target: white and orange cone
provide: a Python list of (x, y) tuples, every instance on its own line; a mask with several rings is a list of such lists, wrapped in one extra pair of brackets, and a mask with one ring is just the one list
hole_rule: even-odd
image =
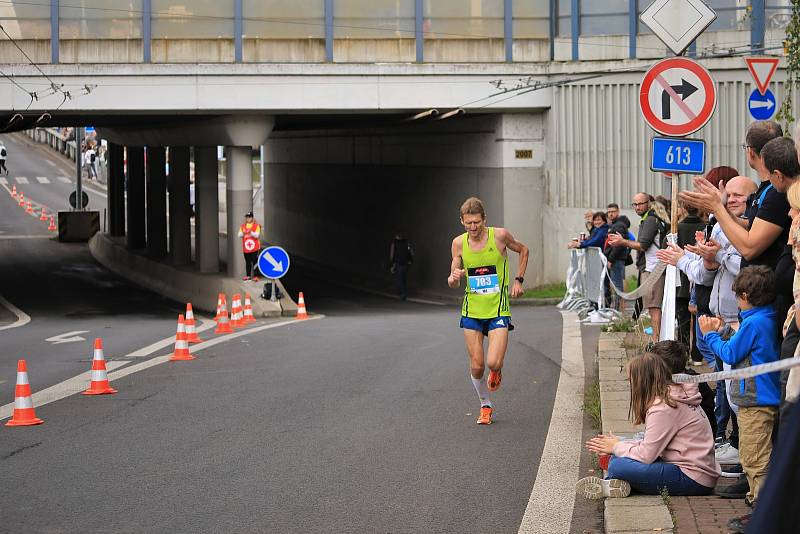
[(20, 191), (19, 194), (18, 199), (18, 204), (20, 207), (24, 207), (25, 206), (24, 193)]
[(241, 301), (241, 294), (234, 294), (232, 298), (231, 315), (231, 319), (230, 323), (233, 328), (240, 328), (244, 326), (242, 321), (243, 315)]
[(256, 320), (253, 314), (252, 307), (251, 298), (249, 293), (245, 293), (244, 309), (244, 313), (242, 323), (246, 325), (256, 322)]
[(55, 218), (52, 214), (50, 217), (50, 221), (49, 225), (47, 229), (50, 231), (57, 231), (57, 227), (55, 223)]
[(12, 190), (11, 195), (15, 200), (17, 197), (16, 184), (12, 185)]
[(43, 420), (36, 417), (31, 395), (31, 390), (28, 378), (26, 363), (24, 359), (18, 360), (17, 378), (16, 382), (14, 408), (12, 418), (7, 422), (5, 426), (26, 426), (42, 424)]
[(190, 343), (198, 343), (203, 341), (199, 336), (195, 329), (196, 324), (193, 313), (192, 304), (187, 302), (186, 308), (185, 321), (187, 340)]
[(48, 216), (47, 216), (45, 207), (41, 207), (41, 212), (39, 220), (42, 221), (46, 221), (48, 220)]
[(215, 317), (214, 318), (215, 321), (221, 317), (223, 308), (227, 308), (226, 297), (224, 293), (219, 293), (218, 298)]
[(27, 203), (26, 213), (31, 214), (33, 213), (32, 201), (31, 203), (30, 199)]
[(88, 395), (114, 394), (118, 392), (111, 387), (109, 383), (101, 338), (96, 338), (94, 344), (94, 350), (91, 371), (91, 378), (90, 387), (86, 390), (81, 394)]
[(304, 320), (309, 318), (306, 308), (305, 304), (304, 295), (301, 291), (298, 298), (298, 308), (296, 318), (298, 320)]
[(217, 334), (226, 334), (235, 332), (231, 326), (228, 316), (227, 308), (223, 307), (220, 311), (221, 312), (217, 320), (217, 326), (214, 333)]
[(188, 342), (186, 338), (184, 315), (180, 314), (178, 320), (175, 347), (174, 352), (168, 361), (182, 361), (195, 359), (195, 357), (190, 354)]

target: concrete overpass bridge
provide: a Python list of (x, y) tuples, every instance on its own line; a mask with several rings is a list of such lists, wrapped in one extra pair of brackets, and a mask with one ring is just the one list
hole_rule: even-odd
[[(251, 149), (263, 145), (266, 156), (263, 221), (267, 240), (334, 271), (370, 278), (385, 278), (388, 242), (394, 230), (402, 229), (415, 244), (419, 261), (410, 275), (413, 287), (439, 289), (449, 262), (449, 240), (459, 231), (457, 208), (466, 196), (480, 195), (487, 203), (491, 225), (507, 226), (533, 250), (526, 286), (562, 278), (566, 259), (560, 248), (581, 226), (582, 212), (615, 201), (625, 206), (636, 190), (661, 191), (661, 178), (647, 169), (647, 132), (634, 102), (643, 70), (666, 51), (653, 35), (634, 31), (637, 12), (562, 11), (554, 1), (437, 2), (429, 0), (262, 2), (235, 0), (219, 3), (140, 0), (112, 8), (107, 2), (87, 1), (78, 6), (10, 1), (16, 12), (0, 6), (0, 18), (11, 39), (0, 43), (0, 124), (10, 131), (45, 125), (94, 125), (109, 143), (109, 235), (125, 239), (126, 247), (178, 265), (194, 264), (199, 273), (218, 273), (216, 145), (226, 146), (226, 197), (229, 228), (235, 228), (252, 204)], [(710, 165), (729, 164), (747, 170), (738, 143), (749, 118), (740, 111), (751, 84), (742, 59), (733, 57), (705, 59), (720, 86), (720, 111), (699, 135), (714, 140)], [(769, 22), (775, 14), (759, 2), (748, 19), (734, 2), (720, 10), (722, 24), (701, 36), (694, 50), (701, 55), (717, 43), (763, 50), (782, 40), (782, 28)], [(189, 235), (188, 166), (194, 158), (198, 220), (194, 258)], [(227, 274), (238, 276), (244, 269), (236, 238), (229, 233)], [(163, 172), (168, 146), (170, 178)]]

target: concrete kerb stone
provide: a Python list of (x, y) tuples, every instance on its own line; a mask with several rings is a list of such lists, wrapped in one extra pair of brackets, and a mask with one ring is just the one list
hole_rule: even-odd
[[(601, 333), (597, 351), (599, 383), (603, 432), (630, 434), (641, 431), (644, 427), (633, 425), (628, 418), (628, 410), (630, 398), (630, 387), (623, 367), (627, 359), (626, 352), (622, 345), (625, 333)], [(669, 511), (660, 496), (637, 495), (632, 497), (616, 499), (606, 499), (604, 512), (605, 532), (609, 534), (630, 534), (659, 532), (666, 533), (673, 533), (675, 528)]]

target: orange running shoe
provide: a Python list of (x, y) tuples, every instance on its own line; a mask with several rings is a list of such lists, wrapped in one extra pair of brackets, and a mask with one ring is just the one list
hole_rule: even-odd
[(480, 414), (477, 420), (477, 424), (483, 425), (487, 425), (492, 424), (492, 411), (493, 413), (492, 407), (488, 406), (482, 406), (480, 410)]
[(502, 376), (502, 371), (500, 370), (495, 371), (491, 369), (489, 375), (487, 379), (487, 385), (490, 392), (494, 392), (500, 387)]

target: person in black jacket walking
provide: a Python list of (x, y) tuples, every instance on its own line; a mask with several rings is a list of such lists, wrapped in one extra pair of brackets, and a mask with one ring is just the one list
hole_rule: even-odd
[[(619, 289), (624, 291), (625, 268), (627, 264), (632, 263), (630, 256), (630, 249), (624, 246), (616, 246), (606, 245), (604, 249), (604, 254), (608, 261), (609, 275), (612, 283)], [(607, 216), (610, 227), (608, 234), (615, 233), (627, 238), (631, 224), (627, 216), (620, 214), (620, 210), (618, 204), (612, 203), (607, 205)], [(621, 299), (612, 291), (606, 279), (606, 300), (613, 303), (613, 308), (619, 310), (621, 306)]]

